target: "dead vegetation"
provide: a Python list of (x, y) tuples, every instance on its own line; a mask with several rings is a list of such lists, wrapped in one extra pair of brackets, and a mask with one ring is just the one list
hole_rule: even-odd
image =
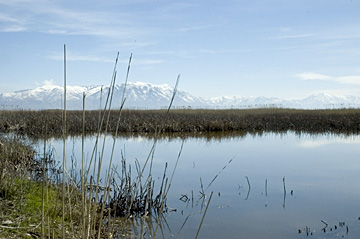
[[(110, 112), (107, 131), (111, 133), (119, 132), (129, 132), (136, 133), (161, 131), (162, 133), (185, 132), (183, 133), (200, 132), (254, 132), (265, 131), (284, 132), (288, 131), (316, 133), (322, 133), (326, 132), (335, 133), (358, 133), (360, 129), (360, 109), (309, 110), (281, 109), (275, 108), (273, 109), (220, 110), (173, 110), (169, 113), (165, 110), (122, 110), (122, 119), (117, 128), (118, 118), (117, 111), (114, 110)], [(50, 135), (59, 135), (63, 133), (62, 120), (62, 111), (58, 110), (30, 111), (21, 110), (17, 111), (0, 111), (0, 132), (8, 133), (10, 132), (32, 136), (47, 134)], [(82, 134), (82, 111), (67, 111), (67, 128), (66, 130), (68, 134)], [(99, 111), (86, 111), (85, 133), (96, 133), (99, 129)], [(43, 127), (46, 123), (48, 128)]]

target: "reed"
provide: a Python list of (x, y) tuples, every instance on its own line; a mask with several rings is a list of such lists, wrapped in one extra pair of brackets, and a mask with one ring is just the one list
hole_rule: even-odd
[(62, 168), (63, 172), (62, 177), (62, 238), (65, 238), (65, 193), (66, 195), (65, 186), (65, 180), (66, 176), (65, 172), (66, 166), (66, 128), (67, 124), (66, 119), (67, 121), (66, 114), (67, 110), (66, 109), (66, 46), (64, 43), (64, 100), (63, 119), (63, 147)]
[(167, 110), (167, 114), (168, 114), (170, 110), (173, 103), (173, 101), (177, 92), (179, 82), (180, 78), (180, 73), (177, 78), (177, 79), (174, 89), (171, 100), (170, 101), (170, 102), (169, 106)]
[[(42, 220), (41, 221), (41, 235), (45, 235), (45, 188), (47, 188), (47, 178), (45, 173), (46, 171), (46, 156), (45, 158), (46, 152), (46, 138), (45, 136), (44, 145), (44, 149), (43, 154), (44, 156), (42, 162), (42, 201), (41, 216)], [(47, 196), (47, 193), (46, 194)]]
[(226, 168), (233, 160), (233, 159), (234, 158), (230, 159), (226, 165), (216, 174), (212, 180), (208, 185), (205, 190), (206, 191), (212, 184), (216, 179)]
[(84, 173), (85, 165), (85, 124), (86, 120), (85, 109), (85, 99), (86, 95), (87, 94), (83, 93), (83, 113), (82, 117), (83, 121), (82, 128), (82, 138), (81, 143), (82, 141), (81, 160), (81, 203), (82, 209), (81, 207), (82, 217), (81, 223), (82, 233), (82, 238), (86, 238), (87, 236), (86, 220), (87, 210), (86, 196), (85, 183), (85, 171)]

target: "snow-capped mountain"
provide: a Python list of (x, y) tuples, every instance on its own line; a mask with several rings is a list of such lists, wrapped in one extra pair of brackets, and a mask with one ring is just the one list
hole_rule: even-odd
[[(62, 86), (47, 84), (33, 89), (17, 91), (12, 93), (8, 93), (0, 94), (0, 107), (4, 109), (63, 109), (63, 94), (64, 90)], [(167, 85), (155, 85), (148, 83), (137, 82), (133, 84), (129, 82), (126, 87), (125, 94), (125, 108), (152, 109), (167, 108), (171, 100), (174, 89)], [(98, 86), (67, 86), (66, 91), (67, 102), (66, 102), (68, 110), (82, 109), (83, 95), (85, 92), (86, 98), (85, 103), (86, 109), (98, 109), (104, 107), (109, 90), (109, 86), (100, 85)], [(199, 108), (207, 106), (207, 102), (188, 93), (178, 90), (175, 98), (173, 102), (174, 107), (190, 106)], [(124, 90), (124, 84), (119, 85), (115, 85), (112, 102), (112, 108), (119, 108), (120, 106)]]
[[(312, 95), (303, 99), (293, 100), (288, 100), (279, 98), (259, 97), (239, 97), (235, 96), (229, 97), (226, 96), (206, 99), (194, 96), (184, 91), (178, 90), (173, 103), (173, 107), (220, 109), (237, 108), (252, 108), (275, 107), (292, 108), (313, 109), (336, 108), (360, 108), (360, 97), (350, 96), (337, 96), (321, 93), (323, 94)], [(0, 108), (5, 109), (63, 109), (63, 87), (51, 84), (46, 84), (33, 89), (0, 94)], [(168, 107), (173, 93), (173, 88), (168, 85), (157, 85), (139, 82), (133, 83), (128, 82), (125, 91), (125, 108), (148, 109), (159, 109)], [(74, 110), (78, 110), (82, 109), (82, 104), (83, 92), (86, 96), (86, 109), (98, 109), (104, 106), (109, 90), (109, 86), (100, 86), (67, 86), (66, 90), (67, 94), (67, 109)], [(115, 85), (112, 103), (112, 108), (119, 108), (124, 90), (124, 84), (119, 85)]]
[(290, 100), (272, 97), (219, 97), (210, 99), (212, 105), (218, 108), (267, 108), (272, 107), (285, 108), (308, 109), (325, 109), (348, 108), (360, 108), (360, 97), (350, 96), (336, 96), (323, 93), (319, 94), (315, 94), (302, 99)]

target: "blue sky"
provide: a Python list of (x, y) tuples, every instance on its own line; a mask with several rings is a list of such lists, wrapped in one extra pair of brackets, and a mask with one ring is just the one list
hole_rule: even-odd
[(0, 0), (0, 69), (1, 93), (35, 87), (49, 81), (61, 85), (63, 81), (63, 44), (67, 46), (67, 77), (69, 85), (90, 85), (109, 84), (116, 55), (120, 52), (120, 62), (118, 66), (118, 84), (124, 81), (129, 55), (133, 54), (130, 77), (131, 82), (141, 81), (150, 83), (175, 85), (177, 74), (181, 74), (179, 89), (187, 91), (197, 96), (207, 97), (224, 96), (260, 96), (290, 98), (300, 98), (321, 92), (339, 95), (360, 95), (360, 0), (225, 0), (221, 1), (207, 0), (192, 1), (148, 0), (67, 1), (33, 0)]

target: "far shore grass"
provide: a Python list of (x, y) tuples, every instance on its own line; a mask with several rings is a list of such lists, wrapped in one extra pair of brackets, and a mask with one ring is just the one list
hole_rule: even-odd
[[(305, 110), (274, 108), (266, 108), (262, 109), (245, 109), (211, 110), (189, 109), (173, 110), (169, 113), (165, 110), (123, 110), (118, 132), (131, 133), (156, 132), (170, 133), (223, 132), (239, 132), (246, 133), (266, 131), (283, 132), (289, 131), (315, 133), (358, 133), (360, 130), (360, 109)], [(42, 110), (38, 111), (22, 110), (15, 111), (0, 111), (0, 132), (5, 133), (9, 132), (31, 136), (38, 137), (45, 135), (59, 135), (63, 133), (62, 114), (62, 110)], [(67, 134), (82, 134), (82, 111), (67, 111)], [(99, 111), (85, 111), (86, 122), (85, 132), (90, 134), (99, 131)], [(110, 115), (108, 130), (109, 133), (115, 133), (118, 118), (115, 109)]]

